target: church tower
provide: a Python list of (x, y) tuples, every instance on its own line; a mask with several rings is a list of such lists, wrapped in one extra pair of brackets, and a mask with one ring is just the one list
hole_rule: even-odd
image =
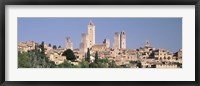
[(89, 43), (88, 47), (91, 48), (95, 43), (95, 26), (93, 22), (92, 21), (91, 19), (88, 26), (88, 40), (89, 38), (88, 45)]

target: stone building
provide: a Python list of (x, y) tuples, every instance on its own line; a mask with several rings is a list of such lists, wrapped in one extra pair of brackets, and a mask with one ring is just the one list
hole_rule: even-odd
[(62, 55), (65, 50), (64, 48), (59, 48), (57, 49), (47, 49), (46, 51), (46, 55), (49, 59), (49, 60), (54, 62), (56, 65), (60, 64), (64, 62), (65, 59), (66, 61), (66, 56), (62, 56)]
[(114, 37), (113, 49), (120, 49), (120, 33), (119, 32), (115, 32)]
[(155, 59), (158, 60), (168, 60), (172, 59), (173, 55), (173, 53), (170, 53), (168, 50), (160, 48), (161, 49), (155, 49), (157, 50), (153, 51)]
[(33, 41), (26, 41), (24, 42), (19, 42), (18, 45), (18, 51), (22, 52), (26, 52), (30, 50), (34, 50), (35, 48), (35, 42)]
[(115, 32), (114, 37), (113, 49), (126, 49), (126, 34), (123, 30), (120, 34), (120, 32)]
[(104, 44), (96, 44), (92, 46), (91, 49), (93, 52), (98, 51), (105, 51), (106, 47), (106, 45)]
[(91, 48), (95, 43), (95, 26), (93, 22), (92, 21), (91, 19), (88, 26), (88, 41), (89, 43), (88, 47)]
[(182, 49), (179, 49), (179, 51), (175, 53), (175, 56), (179, 58), (182, 58)]
[(86, 33), (82, 33), (82, 37), (80, 45), (80, 53), (86, 53), (87, 51), (89, 38), (88, 40), (88, 34)]
[(110, 48), (110, 40), (108, 39), (104, 39), (103, 44), (107, 45), (106, 46), (106, 48)]
[(70, 49), (73, 50), (73, 44), (70, 39), (70, 37), (67, 37), (66, 40), (66, 49)]
[(123, 30), (120, 35), (120, 48), (122, 49), (126, 49), (126, 34)]

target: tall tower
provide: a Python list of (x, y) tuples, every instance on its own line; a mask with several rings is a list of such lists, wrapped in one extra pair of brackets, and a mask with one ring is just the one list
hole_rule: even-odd
[(70, 37), (67, 37), (66, 40), (66, 49), (70, 49), (73, 50), (73, 44), (70, 39)]
[(82, 37), (80, 45), (80, 52), (82, 53), (86, 53), (87, 52), (88, 44), (88, 34), (86, 33), (82, 33)]
[(114, 40), (113, 47), (115, 49), (120, 49), (120, 33), (119, 32), (115, 32), (114, 36)]
[(95, 26), (93, 22), (92, 21), (91, 19), (88, 26), (88, 37), (89, 41), (88, 42), (89, 46), (87, 47), (91, 48), (95, 43)]
[(123, 30), (120, 35), (120, 48), (125, 49), (126, 49), (126, 34)]

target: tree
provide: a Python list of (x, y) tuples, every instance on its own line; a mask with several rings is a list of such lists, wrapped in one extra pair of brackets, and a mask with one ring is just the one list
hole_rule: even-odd
[(30, 68), (31, 66), (30, 62), (30, 58), (28, 57), (28, 53), (22, 53), (18, 52), (18, 67), (21, 68)]
[(98, 61), (98, 52), (96, 50), (95, 57), (95, 63), (99, 62)]
[(55, 45), (53, 45), (53, 49), (57, 49), (57, 46)]
[(44, 42), (45, 41), (42, 41), (41, 46), (41, 53), (44, 54), (45, 53)]
[(94, 63), (90, 63), (89, 66), (89, 68), (98, 68), (99, 67), (98, 64), (93, 62)]
[(140, 68), (142, 68), (141, 60), (140, 62), (138, 59), (137, 66)]
[(85, 61), (87, 61), (87, 54), (85, 52)]
[(109, 63), (109, 67), (112, 68), (116, 68), (117, 66), (114, 60), (113, 59), (111, 63)]
[(51, 47), (51, 44), (49, 44), (48, 47)]
[(81, 61), (83, 62), (79, 62), (80, 69), (81, 68), (89, 68), (89, 62), (87, 61)]
[(73, 66), (70, 62), (66, 61), (64, 61), (64, 63), (58, 65), (59, 68), (72, 68)]
[(62, 55), (67, 57), (65, 58), (68, 60), (75, 61), (76, 59), (76, 58), (73, 51), (70, 49), (66, 49), (68, 50), (64, 51)]
[(61, 48), (61, 46), (58, 46), (58, 48)]
[(87, 54), (87, 61), (90, 62), (90, 49), (88, 47)]

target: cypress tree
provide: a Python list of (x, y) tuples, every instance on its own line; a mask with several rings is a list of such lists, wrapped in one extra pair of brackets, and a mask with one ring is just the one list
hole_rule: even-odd
[(95, 63), (99, 62), (98, 61), (98, 52), (96, 50), (95, 57)]
[(90, 62), (90, 49), (88, 47), (87, 54), (87, 61)]
[(45, 52), (44, 45), (44, 41), (42, 41), (41, 46), (41, 53), (44, 54)]

